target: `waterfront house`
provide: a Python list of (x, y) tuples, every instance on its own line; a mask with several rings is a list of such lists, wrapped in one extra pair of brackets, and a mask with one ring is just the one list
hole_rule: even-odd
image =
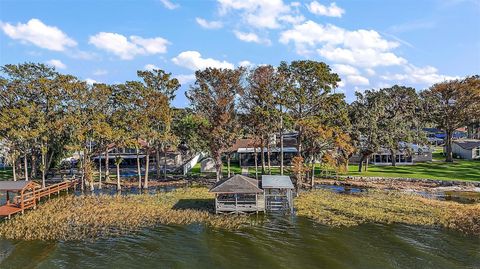
[[(396, 165), (411, 165), (416, 163), (427, 162), (432, 161), (432, 154), (433, 150), (428, 146), (423, 146), (415, 144), (405, 143), (400, 143), (400, 147), (401, 149), (396, 152), (395, 156)], [(386, 148), (382, 148), (370, 156), (368, 160), (369, 164), (378, 165), (392, 165), (392, 155), (390, 151)], [(359, 163), (361, 155), (355, 153), (348, 161), (353, 164)]]
[[(232, 161), (237, 161), (241, 167), (251, 167), (255, 166), (255, 154), (257, 157), (257, 164), (261, 165), (261, 156), (262, 148), (259, 141), (251, 138), (245, 138), (241, 139), (237, 139), (234, 145), (225, 151), (230, 155)], [(283, 135), (283, 156), (285, 165), (290, 165), (292, 160), (297, 154), (297, 132), (289, 132), (284, 134)], [(270, 144), (270, 162), (272, 166), (279, 166), (280, 164), (281, 149), (280, 134), (272, 134), (266, 143)], [(265, 161), (268, 158), (267, 153), (268, 149), (265, 144), (263, 149)]]
[(463, 140), (457, 140), (452, 142), (452, 153), (458, 158), (469, 160), (478, 159), (480, 159), (480, 140), (470, 139), (467, 139)]

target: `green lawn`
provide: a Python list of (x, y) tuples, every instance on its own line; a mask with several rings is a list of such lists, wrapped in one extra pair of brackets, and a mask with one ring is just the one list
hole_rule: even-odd
[(12, 180), (13, 176), (12, 171), (12, 169), (8, 167), (9, 168), (0, 168), (0, 180)]
[(357, 176), (386, 177), (422, 178), (449, 180), (459, 179), (460, 180), (465, 180), (480, 181), (480, 161), (475, 161), (457, 160), (453, 163), (446, 163), (442, 161), (438, 161), (429, 163), (420, 163), (413, 165), (405, 165), (393, 167), (391, 166), (369, 166), (367, 172), (358, 172), (358, 165), (349, 165), (349, 170), (348, 175)]
[[(341, 175), (361, 176), (372, 177), (391, 177), (414, 178), (423, 178), (445, 180), (463, 180), (480, 181), (480, 161), (475, 161), (457, 160), (453, 163), (445, 163), (442, 156), (438, 153), (434, 153), (434, 162), (424, 163), (420, 163), (413, 165), (403, 165), (394, 167), (390, 166), (378, 166), (370, 165), (367, 172), (358, 172), (358, 165), (354, 164), (349, 165), (349, 172)], [(241, 169), (238, 165), (238, 163), (231, 163), (231, 172), (235, 174), (241, 174)], [(197, 164), (190, 172), (190, 174), (200, 175), (200, 164)], [(279, 174), (279, 167), (272, 167), (272, 174)], [(252, 177), (255, 173), (255, 169), (250, 166), (249, 173)], [(321, 175), (320, 167), (316, 167), (316, 175)], [(222, 169), (225, 176), (227, 173), (227, 168), (225, 164)], [(285, 167), (285, 173), (289, 175), (290, 167)], [(259, 167), (259, 174), (261, 174), (261, 167)]]

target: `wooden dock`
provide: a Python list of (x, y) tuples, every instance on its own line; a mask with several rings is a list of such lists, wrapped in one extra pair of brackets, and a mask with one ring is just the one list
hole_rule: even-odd
[[(0, 184), (0, 190), (6, 191), (6, 204), (1, 206), (0, 207), (0, 217), (8, 218), (17, 213), (24, 213), (25, 210), (31, 208), (36, 209), (38, 201), (45, 197), (49, 197), (53, 194), (59, 195), (62, 191), (66, 191), (68, 193), (69, 188), (73, 188), (77, 185), (77, 180), (68, 180), (41, 188), (38, 187), (39, 185), (33, 182), (3, 182), (3, 186)], [(11, 202), (9, 195), (11, 191), (17, 194), (13, 198), (13, 202)]]

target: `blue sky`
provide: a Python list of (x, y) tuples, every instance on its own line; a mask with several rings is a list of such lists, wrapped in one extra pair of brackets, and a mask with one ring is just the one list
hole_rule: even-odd
[(232, 68), (241, 65), (251, 67), (262, 64), (278, 65), (280, 61), (309, 59), (327, 62), (343, 79), (339, 90), (345, 92), (348, 102), (353, 100), (355, 91), (389, 86), (395, 84), (411, 86), (421, 90), (438, 81), (480, 73), (480, 0), (448, 0), (386, 1), (382, 0), (340, 1), (314, 0), (310, 1), (254, 0), (182, 1), (176, 0), (122, 1), (38, 1), (0, 0), (0, 65), (29, 61), (45, 63), (56, 66), (59, 71), (72, 74), (90, 82), (118, 83), (136, 79), (136, 70), (157, 67), (172, 73), (179, 78), (183, 85), (173, 103), (180, 108), (188, 105), (184, 92), (193, 81), (194, 70), (210, 66)]

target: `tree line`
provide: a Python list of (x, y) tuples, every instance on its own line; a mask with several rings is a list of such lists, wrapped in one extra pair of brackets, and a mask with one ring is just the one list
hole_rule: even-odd
[[(95, 167), (92, 163), (93, 156), (105, 154), (106, 167), (109, 167), (109, 148), (131, 147), (137, 150), (138, 187), (148, 187), (149, 172), (142, 177), (138, 155), (141, 149), (146, 155), (145, 171), (149, 171), (149, 154), (156, 154), (156, 160), (170, 148), (180, 148), (195, 152), (207, 152), (215, 161), (218, 181), (222, 176), (222, 157), (230, 158), (229, 148), (241, 137), (250, 137), (254, 142), (255, 156), (260, 155), (262, 173), (271, 173), (271, 134), (280, 135), (280, 172), (284, 174), (283, 145), (283, 133), (293, 130), (297, 133), (297, 157), (293, 158), (292, 168), (299, 182), (313, 182), (316, 163), (335, 169), (345, 169), (352, 154), (358, 153), (361, 157), (360, 165), (381, 148), (389, 150), (393, 155), (400, 150), (407, 150), (406, 143), (425, 144), (425, 135), (421, 129), (426, 126), (436, 126), (446, 131), (446, 161), (453, 161), (451, 145), (454, 129), (480, 123), (480, 80), (478, 75), (436, 84), (418, 93), (414, 88), (397, 85), (382, 89), (357, 92), (355, 101), (348, 105), (344, 94), (335, 92), (341, 79), (326, 63), (307, 60), (289, 62), (283, 62), (278, 66), (263, 65), (249, 70), (242, 67), (231, 69), (209, 68), (195, 72), (196, 81), (185, 93), (191, 105), (185, 109), (174, 109), (171, 104), (180, 85), (179, 81), (163, 70), (137, 71), (138, 80), (109, 85), (101, 83), (90, 85), (74, 76), (60, 73), (53, 68), (41, 64), (29, 63), (2, 66), (0, 82), (0, 137), (7, 145), (15, 181), (18, 175), (26, 179), (41, 177), (44, 185), (47, 172), (59, 165), (59, 161), (75, 152), (80, 153), (79, 166), (84, 184), (93, 189), (94, 171), (100, 171), (99, 187), (102, 183), (102, 165)], [(117, 187), (120, 188), (120, 157), (115, 160), (117, 176)], [(160, 162), (156, 162), (156, 178), (161, 176)], [(104, 181), (109, 179), (109, 169), (105, 169)]]

